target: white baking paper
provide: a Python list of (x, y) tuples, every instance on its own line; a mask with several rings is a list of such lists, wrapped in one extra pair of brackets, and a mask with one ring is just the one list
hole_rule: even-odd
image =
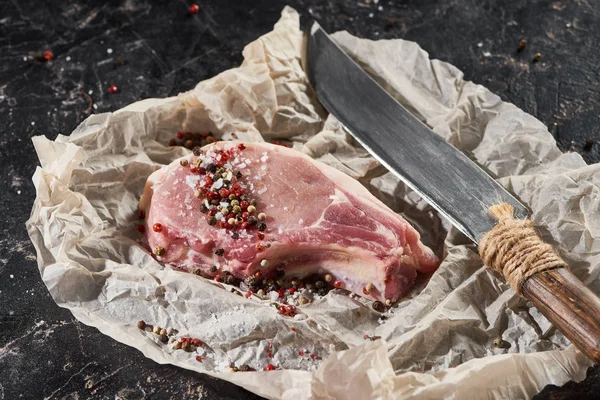
[[(443, 398), (529, 398), (547, 385), (582, 379), (590, 363), (532, 307), (516, 295), (496, 274), (483, 267), (472, 244), (432, 210), (428, 205), (358, 146), (315, 101), (300, 63), (302, 43), (298, 13), (287, 7), (272, 31), (246, 46), (242, 65), (203, 82), (174, 98), (144, 100), (116, 112), (89, 116), (69, 137), (60, 135), (54, 142), (40, 136), (33, 139), (41, 164), (33, 177), (37, 195), (27, 227), (35, 248), (41, 276), (58, 305), (70, 309), (77, 319), (130, 346), (134, 346), (156, 362), (173, 364), (233, 382), (267, 398), (302, 399), (358, 398), (362, 399)], [(289, 140), (298, 149), (357, 178), (394, 210), (401, 212), (421, 230), (424, 241), (445, 257), (440, 269), (427, 281), (419, 281), (414, 291), (381, 318), (361, 299), (333, 292), (302, 309), (302, 318), (283, 317), (266, 302), (236, 296), (218, 283), (163, 267), (146, 252), (135, 229), (137, 204), (146, 179), (153, 171), (188, 152), (185, 148), (168, 146), (168, 140), (178, 131), (211, 131), (227, 140), (235, 135), (246, 141)], [(333, 37), (403, 104), (455, 146), (471, 154), (532, 207), (534, 220), (547, 240), (560, 245), (559, 250), (580, 278), (600, 293), (600, 166), (587, 166), (578, 154), (561, 154), (544, 124), (480, 86), (463, 80), (461, 71), (449, 64), (431, 59), (416, 43), (401, 40), (369, 41), (340, 32)], [(138, 319), (204, 340), (203, 362), (196, 361), (196, 355), (162, 344), (155, 334), (136, 328)], [(228, 372), (228, 364), (248, 364), (261, 372)], [(511, 347), (498, 350), (492, 341), (501, 336)], [(269, 362), (278, 367), (277, 371), (261, 371)], [(383, 338), (372, 342), (364, 339), (364, 334)]]

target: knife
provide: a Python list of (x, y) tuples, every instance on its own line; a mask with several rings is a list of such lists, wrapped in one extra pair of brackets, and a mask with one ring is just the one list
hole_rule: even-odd
[[(335, 116), (349, 133), (384, 166), (396, 175), (474, 242), (480, 245), (488, 233), (499, 225), (498, 221), (490, 212), (490, 207), (504, 203), (510, 205), (517, 220), (526, 220), (530, 214), (528, 207), (517, 199), (467, 156), (444, 140), (408, 111), (380, 86), (330, 38), (315, 21), (306, 31), (305, 44), (304, 67), (318, 99), (328, 112)], [(521, 295), (527, 299), (581, 351), (595, 362), (600, 362), (600, 299), (566, 268), (556, 268), (534, 273), (517, 288)], [(520, 252), (518, 257), (526, 257), (528, 252)]]

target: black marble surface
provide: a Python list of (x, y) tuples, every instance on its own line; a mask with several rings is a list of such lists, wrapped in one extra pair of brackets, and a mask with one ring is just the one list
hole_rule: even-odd
[[(68, 312), (56, 306), (40, 279), (33, 250), (24, 228), (35, 194), (30, 180), (37, 163), (30, 137), (41, 134), (53, 139), (60, 133), (68, 134), (90, 114), (115, 110), (141, 98), (170, 96), (191, 88), (198, 82), (240, 63), (242, 46), (271, 29), (285, 3), (297, 8), (305, 18), (312, 14), (330, 31), (345, 29), (359, 36), (377, 39), (400, 37), (418, 42), (432, 57), (451, 62), (464, 71), (466, 78), (481, 84), (540, 119), (550, 128), (562, 150), (580, 152), (590, 164), (600, 160), (600, 57), (600, 4), (592, 0), (552, 1), (448, 0), (378, 1), (352, 0), (334, 1), (312, 0), (201, 0), (199, 14), (190, 16), (186, 1), (61, 1), (0, 0), (0, 379), (0, 399), (153, 398), (251, 399), (257, 397), (235, 386), (170, 366), (157, 365), (138, 352), (78, 323)], [(600, 390), (600, 369), (590, 369), (585, 382), (546, 388), (537, 398), (593, 398)], [(43, 50), (52, 50), (55, 59), (47, 62), (38, 61)], [(517, 53), (517, 43), (523, 38), (529, 42), (524, 51)], [(120, 93), (107, 94), (108, 85), (117, 84)], [(536, 64), (531, 61), (537, 51), (543, 56)]]

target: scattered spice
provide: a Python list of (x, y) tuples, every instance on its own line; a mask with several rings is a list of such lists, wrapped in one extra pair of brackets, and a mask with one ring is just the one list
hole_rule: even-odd
[(341, 288), (343, 286), (343, 282), (339, 280), (335, 280), (333, 284), (334, 287), (337, 288)]
[(110, 85), (107, 90), (109, 94), (114, 94), (118, 92), (119, 90), (117, 86), (113, 84), (114, 85)]
[(136, 228), (138, 232), (143, 233), (145, 232), (145, 226), (141, 224), (138, 224)]
[(182, 343), (181, 347), (184, 351), (188, 352), (191, 351), (191, 345), (189, 341), (186, 341)]
[(537, 62), (542, 58), (542, 54), (538, 52), (538, 53), (535, 54), (533, 58), (533, 62)]
[(188, 12), (191, 14), (197, 14), (199, 12), (200, 8), (197, 4), (193, 3), (193, 5), (192, 3), (188, 9)]
[(54, 57), (53, 51), (47, 50), (43, 52), (43, 58), (47, 61), (49, 61), (53, 59)]
[(386, 299), (385, 301), (385, 305), (389, 307), (389, 305), (390, 307), (392, 303), (391, 299)]
[(264, 370), (266, 371), (270, 371), (275, 370), (275, 366), (272, 364), (268, 364), (265, 368)]
[(187, 159), (183, 159), (180, 161), (180, 165), (184, 167), (188, 166), (189, 163)]
[(154, 326), (153, 329), (153, 333), (158, 334), (160, 333), (161, 329), (160, 327), (156, 326)]
[(257, 217), (259, 221), (265, 221), (267, 216), (266, 215), (265, 213), (259, 213)]
[(167, 335), (165, 334), (161, 334), (160, 337), (160, 341), (163, 343), (167, 343), (169, 339)]
[(162, 232), (163, 228), (162, 224), (158, 223), (155, 223), (153, 226), (153, 231), (158, 232)]
[(363, 289), (363, 293), (366, 295), (370, 294), (375, 288), (373, 284), (372, 283), (368, 283)]
[(195, 357), (196, 361), (201, 362), (203, 361), (203, 357), (199, 355)]
[(158, 256), (161, 256), (165, 254), (165, 249), (163, 247), (159, 246), (157, 246), (154, 250), (154, 254)]
[(139, 329), (144, 330), (146, 328), (146, 324), (143, 320), (139, 320), (141, 321), (138, 321), (137, 326)]
[(182, 348), (182, 343), (178, 341), (175, 341), (173, 345), (173, 347), (176, 351), (177, 350)]
[(379, 301), (375, 301), (374, 303), (373, 301), (372, 307), (375, 311), (379, 312), (383, 312), (385, 311), (385, 307), (383, 303)]
[(524, 39), (519, 40), (518, 51), (521, 51), (525, 49), (527, 45), (527, 41)]
[(144, 219), (145, 217), (145, 211), (143, 210), (138, 210), (138, 219)]
[(217, 249), (215, 252), (216, 255), (219, 256), (223, 256), (224, 254), (224, 249), (220, 248), (222, 249)]

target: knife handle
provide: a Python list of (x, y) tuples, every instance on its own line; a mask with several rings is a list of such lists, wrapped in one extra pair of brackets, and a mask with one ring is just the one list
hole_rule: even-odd
[(523, 284), (521, 294), (527, 299), (584, 354), (596, 363), (600, 363), (600, 299), (588, 288), (569, 270), (565, 268), (558, 268), (537, 273), (528, 278)]

